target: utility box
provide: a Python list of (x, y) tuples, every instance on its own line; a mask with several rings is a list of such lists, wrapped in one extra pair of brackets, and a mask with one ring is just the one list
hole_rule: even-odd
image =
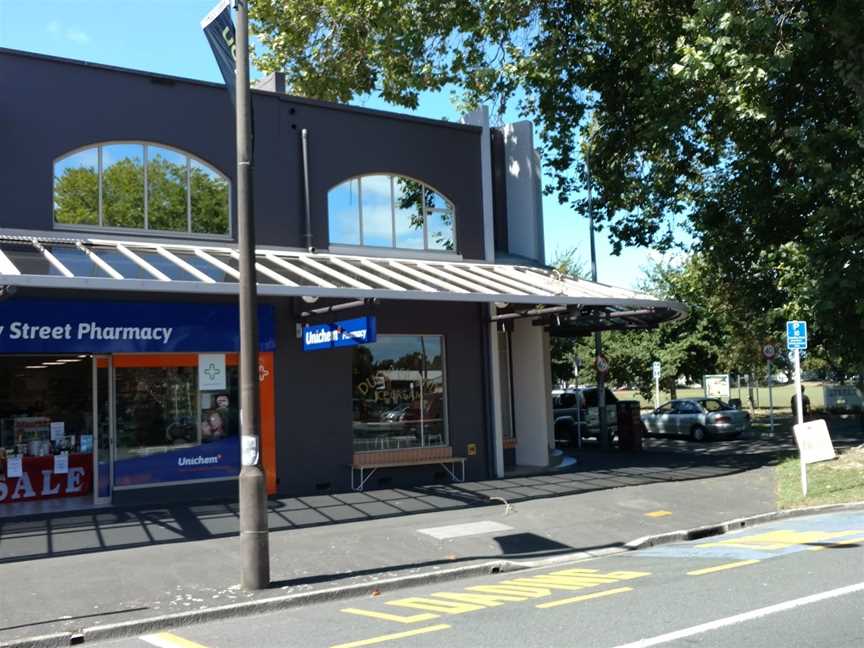
[(637, 401), (620, 401), (617, 405), (618, 446), (620, 450), (625, 451), (637, 452), (642, 450), (642, 428), (640, 414), (640, 403)]

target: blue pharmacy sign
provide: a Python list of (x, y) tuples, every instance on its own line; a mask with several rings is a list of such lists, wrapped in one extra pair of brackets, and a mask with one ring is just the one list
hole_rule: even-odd
[(787, 343), (788, 350), (803, 350), (807, 349), (808, 334), (806, 321), (793, 320), (786, 323)]
[(303, 351), (310, 351), (357, 346), (357, 345), (376, 341), (376, 319), (373, 315), (329, 323), (303, 326)]
[[(20, 298), (0, 302), (0, 353), (141, 353), (190, 352), (230, 352), (239, 350), (239, 308), (232, 304), (209, 304), (64, 300), (44, 300)], [(258, 310), (260, 351), (272, 351), (276, 348), (274, 308), (268, 305), (260, 305)]]
[(119, 459), (114, 462), (114, 478), (116, 486), (125, 486), (193, 480), (236, 477), (240, 470), (240, 441), (238, 435), (214, 442), (171, 450), (163, 453)]

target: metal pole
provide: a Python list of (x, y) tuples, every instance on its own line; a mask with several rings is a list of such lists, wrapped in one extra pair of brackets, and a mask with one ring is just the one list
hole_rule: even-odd
[(771, 360), (767, 360), (767, 372), (769, 403), (769, 429), (773, 434), (774, 426), (773, 392), (773, 369)]
[(255, 243), (252, 200), (251, 97), (249, 78), (248, 29), (248, 0), (236, 0), (237, 22), (236, 53), (236, 81), (237, 209), (238, 229), (240, 309), (240, 384), (241, 452), (242, 464), (239, 480), (239, 508), (241, 567), (241, 586), (248, 591), (266, 588), (270, 581), (268, 529), (265, 476), (261, 466), (259, 435), (260, 426), (258, 356), (257, 290), (255, 268)]
[[(800, 349), (795, 348), (794, 354), (795, 395), (798, 425), (802, 425), (804, 421), (803, 416), (803, 401), (801, 389)], [(806, 498), (808, 489), (806, 465), (799, 447), (799, 457), (801, 481), (803, 494)]]
[(654, 405), (655, 410), (659, 408), (659, 376), (655, 374), (655, 384)]
[[(590, 167), (590, 149), (592, 142), (589, 136), (589, 146), (585, 156), (586, 172), (588, 183), (588, 209), (590, 240), (591, 272), (592, 282), (598, 282), (593, 213), (592, 179)], [(599, 420), (599, 440), (603, 449), (609, 449), (610, 445), (607, 423), (605, 396), (605, 373), (597, 370), (597, 400)], [(602, 339), (600, 331), (596, 331), (594, 335), (595, 349), (595, 359), (600, 357), (602, 353)]]

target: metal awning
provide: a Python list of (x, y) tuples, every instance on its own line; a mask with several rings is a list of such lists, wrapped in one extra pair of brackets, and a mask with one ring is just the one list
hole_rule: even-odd
[[(628, 327), (642, 328), (685, 316), (686, 308), (677, 302), (659, 300), (646, 294), (563, 276), (553, 270), (522, 266), (457, 261), (339, 255), (262, 247), (256, 250), (258, 294), (264, 296), (475, 302), (497, 303), (503, 309), (501, 317), (538, 316), (554, 312), (575, 323), (589, 316)], [(19, 287), (211, 294), (238, 294), (238, 250), (229, 244), (200, 242), (191, 243), (150, 240), (59, 237), (55, 235), (0, 234), (0, 284)]]

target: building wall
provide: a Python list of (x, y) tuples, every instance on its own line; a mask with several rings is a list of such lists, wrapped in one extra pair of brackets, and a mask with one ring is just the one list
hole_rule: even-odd
[[(0, 192), (5, 201), (0, 217), (0, 228), (52, 230), (52, 181), (54, 160), (75, 149), (101, 142), (124, 140), (148, 141), (176, 147), (203, 159), (233, 180), (235, 173), (234, 114), (225, 86), (93, 65), (0, 49), (0, 75), (4, 96), (15, 100), (0, 102), (0, 147), (15, 154), (0, 168)], [(252, 94), (255, 124), (254, 201), (258, 243), (290, 247), (304, 247), (305, 217), (300, 133), (307, 128), (309, 137), (310, 199), (315, 247), (327, 248), (327, 190), (351, 176), (385, 171), (421, 180), (442, 193), (455, 204), (459, 251), (466, 259), (484, 258), (480, 128), (360, 109), (257, 91)]]
[[(343, 491), (350, 487), (350, 466), (353, 453), (351, 425), (352, 420), (351, 349), (304, 352), (295, 333), (296, 320), (288, 308), (280, 308), (277, 317), (280, 334), (277, 355), (277, 461), (280, 493), (299, 494), (328, 490)], [(445, 304), (392, 302), (375, 306), (379, 336), (390, 334), (424, 334), (444, 336), (446, 393), (449, 437), (454, 456), (467, 456), (467, 444), (476, 443), (477, 453), (466, 461), (466, 476), (470, 479), (488, 478), (486, 404), (483, 399), (484, 386), (480, 307), (473, 304)], [(404, 468), (381, 471), (366, 488), (415, 485), (432, 482), (439, 466), (431, 465), (414, 469)]]

